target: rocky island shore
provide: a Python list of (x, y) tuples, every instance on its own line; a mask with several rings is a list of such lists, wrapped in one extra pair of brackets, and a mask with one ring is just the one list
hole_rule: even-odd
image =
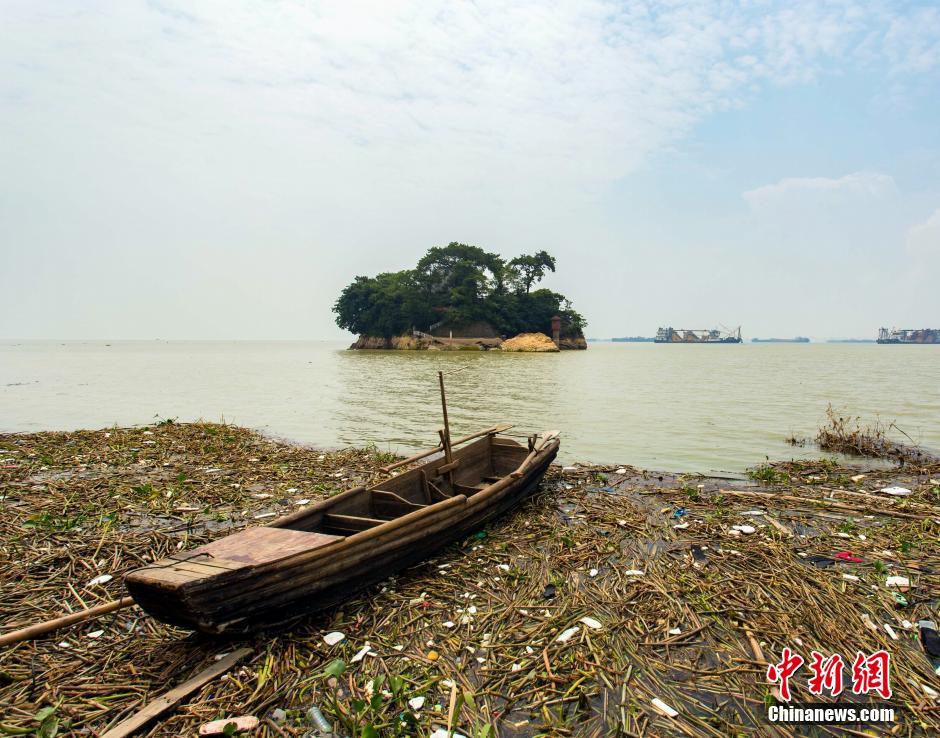
[(388, 339), (375, 336), (362, 336), (350, 346), (350, 349), (365, 350), (426, 350), (457, 351), (498, 350), (516, 352), (557, 352), (561, 350), (583, 350), (587, 348), (586, 340), (582, 337), (561, 338), (557, 344), (548, 336), (542, 333), (524, 333), (505, 340), (499, 337), (443, 337), (426, 334), (397, 336)]
[[(940, 582), (940, 465), (931, 459), (890, 469), (849, 467), (826, 460), (761, 464), (740, 480), (654, 472), (618, 465), (553, 466), (535, 497), (483, 531), (332, 610), (284, 630), (240, 641), (212, 641), (156, 622), (134, 607), (35, 640), (0, 648), (0, 732), (6, 735), (98, 735), (239, 646), (252, 650), (244, 662), (206, 684), (147, 729), (151, 736), (193, 735), (207, 721), (247, 714), (261, 720), (254, 736), (313, 735), (310, 708), (316, 706), (341, 735), (427, 735), (450, 728), (465, 736), (608, 735), (767, 735), (766, 708), (781, 698), (765, 673), (787, 647), (809, 660), (810, 650), (852, 658), (883, 649), (891, 654), (891, 702), (898, 710), (895, 735), (929, 735), (940, 729), (940, 690), (932, 662), (918, 639), (916, 621), (935, 618)], [(247, 526), (258, 525), (351, 486), (375, 481), (390, 457), (371, 448), (324, 451), (278, 442), (230, 425), (166, 423), (142, 427), (0, 436), (0, 633), (123, 596), (122, 576), (130, 570)], [(797, 701), (808, 701), (806, 667), (790, 681)], [(863, 704), (879, 697), (848, 694), (839, 699)]]

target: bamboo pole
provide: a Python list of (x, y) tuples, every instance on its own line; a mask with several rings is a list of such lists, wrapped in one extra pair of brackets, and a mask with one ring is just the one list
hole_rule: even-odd
[(453, 461), (449, 424), (443, 375), (443, 371), (439, 371), (439, 382), (441, 398), (444, 425), (442, 439), (446, 461), (448, 464)]
[(0, 635), (0, 647), (17, 643), (22, 641), (34, 639), (64, 627), (124, 608), (134, 604), (133, 598), (129, 596), (77, 612)]

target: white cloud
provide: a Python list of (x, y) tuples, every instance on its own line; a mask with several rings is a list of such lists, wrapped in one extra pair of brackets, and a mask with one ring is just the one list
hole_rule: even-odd
[(744, 192), (742, 196), (751, 208), (758, 211), (770, 210), (789, 205), (808, 203), (828, 204), (850, 201), (856, 203), (866, 200), (876, 200), (896, 195), (898, 191), (894, 178), (889, 175), (873, 172), (856, 172), (838, 178), (816, 177), (788, 178)]

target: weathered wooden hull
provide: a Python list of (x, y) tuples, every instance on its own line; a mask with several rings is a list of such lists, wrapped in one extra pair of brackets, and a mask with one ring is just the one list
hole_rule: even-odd
[[(373, 488), (351, 490), (275, 523), (240, 533), (131, 573), (125, 582), (136, 602), (154, 617), (177, 626), (214, 634), (248, 632), (277, 625), (331, 606), (400, 570), (419, 562), (506, 512), (535, 490), (560, 447), (556, 438), (537, 452), (501, 439), (485, 438), (455, 453), (458, 462), (463, 461), (463, 482), (471, 481), (488, 468), (506, 468), (524, 458), (523, 468), (472, 488), (459, 481), (452, 488), (468, 491), (426, 504), (411, 501), (438, 488), (427, 480), (438, 472), (438, 484), (443, 488), (448, 475), (437, 470), (445, 464), (439, 459)], [(386, 497), (400, 499), (407, 514), (381, 521), (359, 516), (356, 508), (371, 503), (373, 510), (387, 503)], [(373, 525), (351, 535), (338, 535), (337, 525)], [(314, 547), (305, 548), (306, 536), (313, 536)], [(394, 487), (401, 495), (378, 487)], [(356, 515), (336, 514), (350, 510)]]

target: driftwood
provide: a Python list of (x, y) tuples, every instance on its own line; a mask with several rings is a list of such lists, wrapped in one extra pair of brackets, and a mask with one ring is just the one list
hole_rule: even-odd
[(177, 687), (172, 689), (146, 705), (139, 711), (129, 718), (107, 731), (101, 738), (124, 738), (133, 734), (164, 713), (178, 705), (181, 701), (213, 679), (221, 675), (252, 653), (252, 649), (242, 648), (229, 654), (219, 661)]
[(119, 600), (112, 601), (90, 608), (4, 634), (0, 636), (0, 647), (17, 643), (22, 641), (34, 639), (70, 625), (77, 623), (133, 605), (135, 601), (130, 597), (125, 597)]

